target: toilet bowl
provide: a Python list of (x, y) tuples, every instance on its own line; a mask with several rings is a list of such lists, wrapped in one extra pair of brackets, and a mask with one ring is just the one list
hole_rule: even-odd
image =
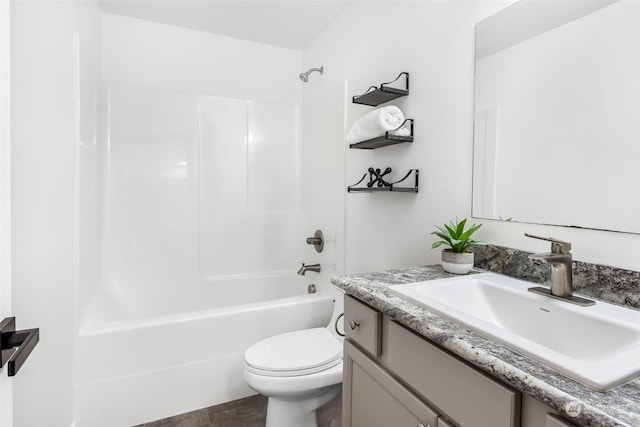
[(245, 353), (245, 367), (244, 374), (247, 384), (257, 392), (268, 397), (266, 427), (317, 427), (316, 410), (336, 396), (341, 391), (342, 375), (342, 344), (324, 328), (314, 328), (277, 335), (261, 341), (251, 346)]

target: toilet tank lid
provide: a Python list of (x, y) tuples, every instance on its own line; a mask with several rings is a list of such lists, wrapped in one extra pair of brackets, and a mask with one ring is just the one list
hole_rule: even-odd
[(315, 328), (285, 333), (267, 338), (251, 346), (245, 353), (245, 361), (248, 365), (258, 369), (272, 371), (287, 371), (304, 370), (329, 364), (342, 356), (342, 344), (330, 334), (326, 328)]

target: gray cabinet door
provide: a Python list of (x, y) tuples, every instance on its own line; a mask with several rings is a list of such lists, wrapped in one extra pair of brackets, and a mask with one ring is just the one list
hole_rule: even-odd
[(388, 369), (399, 377), (417, 392), (430, 402), (435, 405), (457, 424), (463, 427), (520, 427), (520, 410), (521, 396), (518, 391), (499, 382), (426, 340), (414, 332), (393, 321), (388, 321), (386, 331), (386, 353)]
[(575, 427), (575, 425), (553, 414), (548, 414), (547, 417), (547, 427)]
[(437, 427), (454, 427), (456, 426), (452, 423), (442, 418), (439, 418), (438, 421)]
[(397, 382), (382, 368), (347, 340), (344, 344), (343, 416), (343, 427), (436, 427), (437, 419), (437, 414), (423, 402)]

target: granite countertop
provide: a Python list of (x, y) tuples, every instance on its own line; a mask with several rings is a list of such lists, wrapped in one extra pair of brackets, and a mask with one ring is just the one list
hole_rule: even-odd
[(517, 389), (545, 403), (574, 423), (585, 426), (615, 426), (640, 427), (640, 379), (606, 392), (599, 392), (557, 373), (530, 358), (519, 354), (506, 347), (469, 330), (457, 323), (392, 295), (387, 288), (391, 285), (437, 279), (454, 276), (443, 271), (440, 266), (424, 266), (382, 272), (333, 277), (331, 282), (351, 295), (385, 313), (404, 325), (443, 347), (484, 371)]

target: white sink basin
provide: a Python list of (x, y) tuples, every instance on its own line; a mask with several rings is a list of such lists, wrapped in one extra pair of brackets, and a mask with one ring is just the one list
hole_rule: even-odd
[(451, 278), (390, 286), (390, 291), (401, 298), (460, 323), (485, 336), (497, 341), (554, 369), (563, 374), (599, 391), (606, 391), (640, 376), (640, 311), (629, 309), (599, 301), (593, 306), (583, 307), (529, 292), (527, 288), (538, 285), (493, 273), (483, 273)]

